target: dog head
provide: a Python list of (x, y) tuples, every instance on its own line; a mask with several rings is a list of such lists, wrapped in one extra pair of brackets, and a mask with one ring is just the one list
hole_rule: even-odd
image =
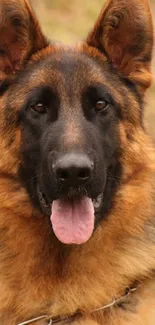
[[(28, 196), (35, 208), (51, 219), (53, 230), (60, 241), (67, 244), (80, 244), (86, 242), (91, 236), (94, 229), (103, 218), (107, 216), (113, 203), (118, 187), (129, 178), (139, 165), (141, 157), (139, 140), (136, 140), (135, 132), (143, 132), (143, 96), (151, 81), (150, 67), (153, 39), (151, 17), (147, 0), (110, 0), (101, 13), (94, 28), (90, 33), (86, 41), (79, 45), (72, 47), (66, 47), (59, 45), (49, 44), (43, 34), (27, 0), (2, 0), (0, 6), (1, 19), (0, 24), (1, 37), (0, 41), (1, 119), (1, 144), (2, 152), (1, 169), (5, 173), (6, 164), (10, 174), (18, 176), (22, 186), (26, 188)], [(135, 143), (139, 150), (135, 150)]]

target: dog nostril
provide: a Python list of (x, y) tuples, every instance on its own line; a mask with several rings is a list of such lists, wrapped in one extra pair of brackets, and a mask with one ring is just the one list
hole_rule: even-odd
[(64, 181), (68, 179), (69, 175), (68, 176), (68, 171), (66, 170), (60, 170), (62, 169), (58, 170), (57, 174), (57, 178), (62, 181)]
[(93, 167), (94, 165), (88, 156), (79, 154), (66, 154), (68, 155), (64, 155), (61, 159), (59, 159), (53, 167), (53, 170), (58, 181), (68, 185), (76, 186), (85, 182), (91, 178), (92, 177)]
[(71, 169), (67, 170), (59, 169), (57, 172), (57, 178), (61, 181), (66, 181), (71, 177), (75, 177), (76, 175), (77, 179), (86, 180), (91, 177), (91, 173), (90, 169), (86, 168), (81, 168), (83, 169), (72, 170), (74, 169), (70, 170)]
[(80, 170), (79, 169), (78, 178), (82, 180), (87, 180), (89, 177), (90, 179), (91, 173), (90, 169), (86, 168), (84, 168)]

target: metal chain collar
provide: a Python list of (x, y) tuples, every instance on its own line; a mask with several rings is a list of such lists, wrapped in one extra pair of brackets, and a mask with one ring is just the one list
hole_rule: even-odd
[[(22, 322), (16, 325), (27, 325), (43, 320), (47, 322), (47, 325), (50, 325), (58, 323), (64, 321), (71, 320), (73, 317), (82, 315), (82, 312), (78, 311), (71, 315), (70, 315), (54, 317), (54, 318), (50, 316), (46, 315), (44, 315)], [(138, 289), (138, 285), (131, 288), (127, 288), (124, 295), (117, 299), (115, 299), (110, 303), (99, 308), (91, 310), (90, 313), (92, 313), (104, 310), (118, 305), (124, 302), (125, 299)]]

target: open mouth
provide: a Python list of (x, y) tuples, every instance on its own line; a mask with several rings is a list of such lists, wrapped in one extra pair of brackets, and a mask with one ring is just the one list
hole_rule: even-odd
[(69, 198), (70, 197), (61, 197), (55, 200), (50, 204), (48, 203), (47, 198), (43, 192), (38, 189), (39, 200), (43, 209), (45, 213), (49, 215), (54, 233), (58, 240), (65, 244), (82, 244), (88, 241), (92, 235), (94, 230), (95, 222), (95, 213), (97, 213), (100, 208), (102, 201), (102, 195), (98, 195), (97, 199), (93, 200), (87, 196), (77, 196)]

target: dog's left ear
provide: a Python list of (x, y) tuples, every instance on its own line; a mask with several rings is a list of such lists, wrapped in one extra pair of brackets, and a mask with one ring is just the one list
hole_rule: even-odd
[(28, 0), (0, 0), (0, 82), (4, 81), (8, 76), (15, 74), (17, 70), (21, 69), (23, 65), (31, 56), (33, 54), (47, 46), (47, 42), (41, 31), (39, 24), (29, 4)]
[(87, 41), (88, 45), (95, 47), (105, 54), (111, 62), (124, 76), (129, 78), (138, 85), (139, 85), (141, 90), (143, 91), (150, 86), (151, 80), (150, 66), (153, 44), (153, 30), (150, 10), (148, 0), (110, 0), (102, 11), (94, 28), (88, 37)]

